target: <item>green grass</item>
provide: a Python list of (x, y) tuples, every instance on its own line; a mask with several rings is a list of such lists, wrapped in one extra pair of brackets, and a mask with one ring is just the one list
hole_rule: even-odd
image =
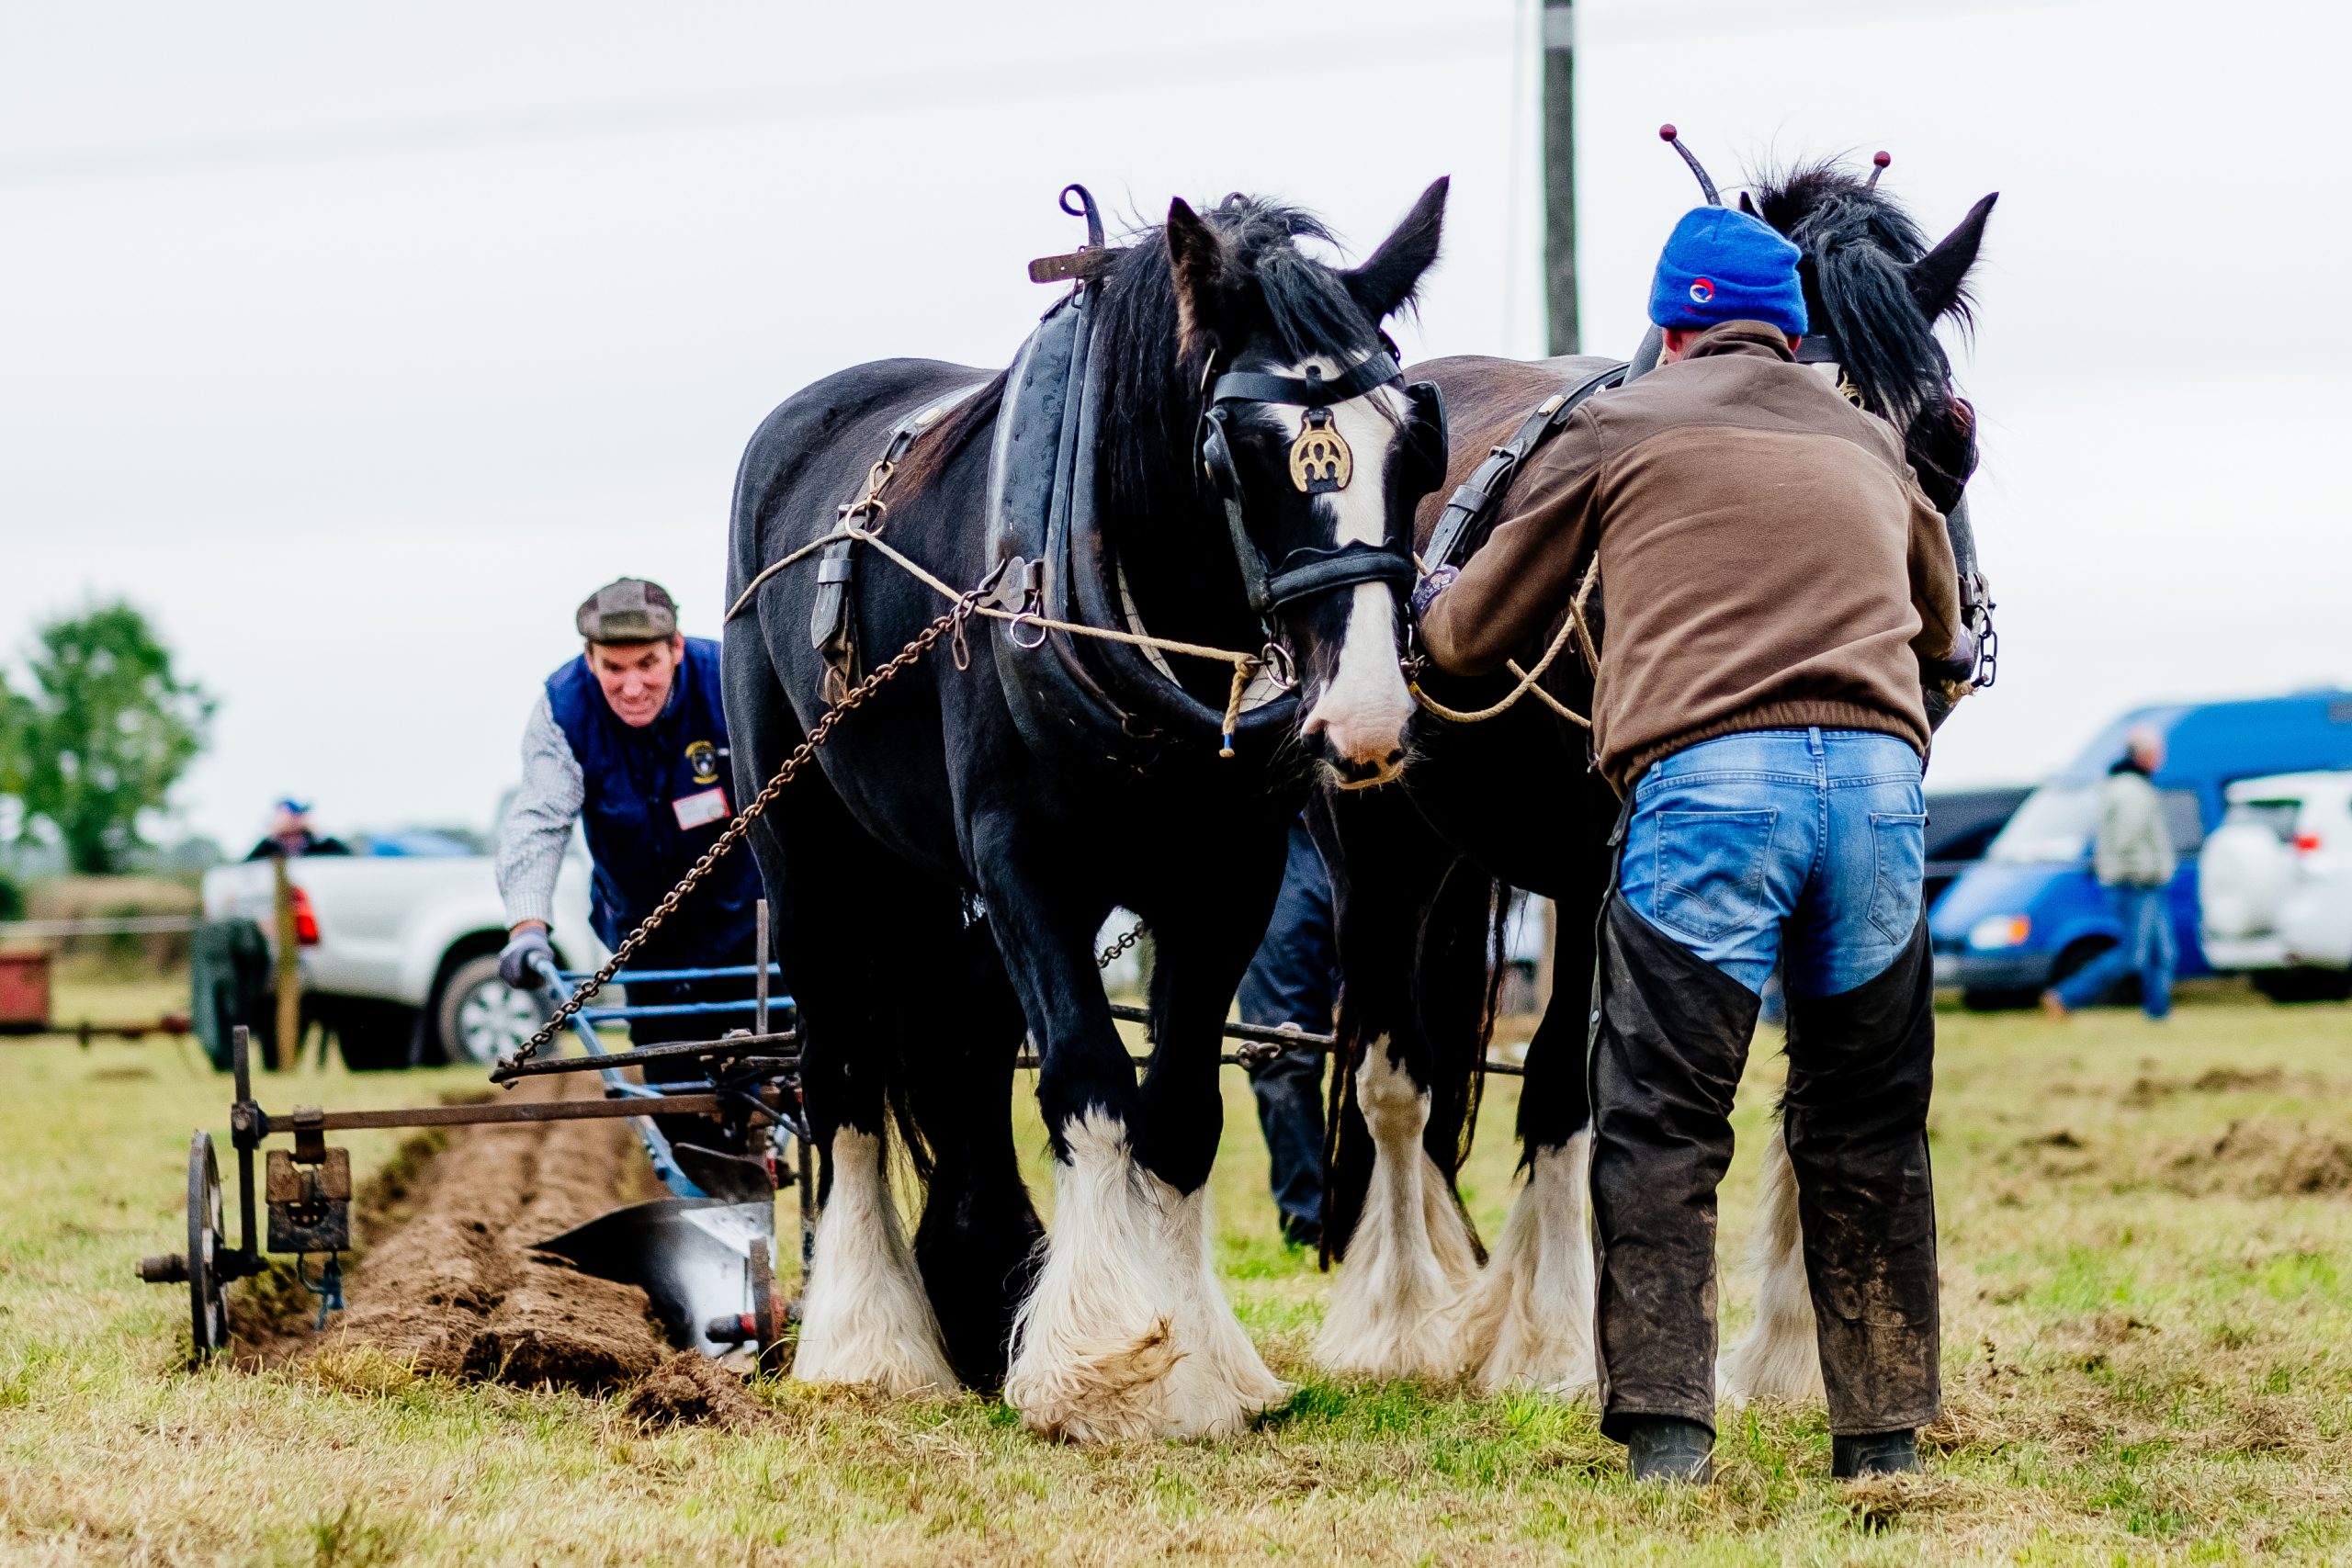
[[(173, 1043), (0, 1045), (0, 1556), (10, 1562), (1038, 1562), (1064, 1565), (1140, 1562), (1825, 1563), (2335, 1561), (2352, 1553), (2352, 1197), (2329, 1161), (2352, 1146), (2352, 1011), (2203, 1003), (2156, 1029), (2131, 1015), (1943, 1020), (1934, 1139), (1942, 1223), (1947, 1416), (1926, 1478), (1849, 1487), (1827, 1480), (1827, 1433), (1818, 1410), (1724, 1411), (1716, 1487), (1699, 1493), (1633, 1487), (1589, 1408), (1531, 1394), (1476, 1400), (1453, 1388), (1330, 1380), (1306, 1359), (1329, 1282), (1276, 1241), (1255, 1121), (1235, 1073), (1216, 1192), (1227, 1289), (1296, 1397), (1239, 1440), (1078, 1449), (1039, 1442), (993, 1401), (892, 1401), (762, 1384), (774, 1421), (760, 1433), (640, 1432), (614, 1402), (544, 1391), (456, 1386), (382, 1367), (267, 1375), (184, 1369), (186, 1294), (131, 1279), (139, 1254), (178, 1247), (187, 1128), (223, 1129), (227, 1086)], [(479, 1077), (463, 1071), (367, 1077), (315, 1070), (266, 1084), (270, 1105), (419, 1103)], [(1778, 1061), (1761, 1049), (1741, 1099), (1742, 1153), (1725, 1191), (1724, 1256), (1737, 1257)], [(1469, 1187), (1490, 1237), (1510, 1192), (1510, 1083), (1496, 1082)], [(397, 1134), (352, 1140), (363, 1168), (392, 1157)], [(1746, 1283), (1726, 1277), (1726, 1320), (1745, 1321)]]

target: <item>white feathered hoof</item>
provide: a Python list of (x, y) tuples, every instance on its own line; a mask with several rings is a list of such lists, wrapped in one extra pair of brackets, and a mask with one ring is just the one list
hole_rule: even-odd
[(1317, 1359), (1335, 1371), (1364, 1376), (1450, 1378), (1461, 1369), (1458, 1317), (1478, 1270), (1476, 1253), (1445, 1178), (1420, 1146), (1430, 1099), (1389, 1056), (1385, 1037), (1370, 1043), (1357, 1075), (1357, 1098), (1374, 1145), (1374, 1167), (1363, 1213), (1351, 1237), (1317, 1347)]
[(1215, 1277), (1205, 1188), (1183, 1195), (1135, 1164), (1121, 1124), (1093, 1111), (1068, 1129), (1069, 1160), (1057, 1168), (1057, 1205), (1038, 1280), (1016, 1318), (1014, 1351), (1003, 1395), (1032, 1430), (1075, 1442), (1238, 1435), (1263, 1409), (1288, 1397), (1290, 1387), (1270, 1372), (1231, 1311)]
[(1536, 1388), (1566, 1397), (1584, 1397), (1595, 1392), (1593, 1258), (1588, 1214), (1590, 1133), (1576, 1133), (1565, 1145), (1534, 1152), (1527, 1178), (1464, 1313), (1461, 1337), (1465, 1368), (1480, 1391), (1490, 1394), (1511, 1389)]
[(943, 1338), (891, 1199), (880, 1137), (843, 1125), (831, 1139), (831, 1190), (819, 1219), (791, 1375), (811, 1384), (859, 1385), (898, 1394), (951, 1390), (957, 1382), (944, 1354)]
[(1822, 1402), (1825, 1396), (1818, 1354), (1817, 1330), (1804, 1255), (1796, 1181), (1782, 1130), (1777, 1127), (1765, 1153), (1757, 1224), (1750, 1243), (1747, 1268), (1758, 1280), (1757, 1314), (1747, 1335), (1723, 1356), (1718, 1368), (1718, 1389), (1736, 1405), (1758, 1399), (1792, 1404)]

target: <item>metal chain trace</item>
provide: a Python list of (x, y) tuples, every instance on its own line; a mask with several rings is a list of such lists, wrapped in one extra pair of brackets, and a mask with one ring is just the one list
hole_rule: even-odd
[(896, 654), (829, 706), (756, 797), (742, 809), (687, 873), (593, 976), (581, 983), (533, 1037), (509, 1057), (503, 1059), (491, 1076), (493, 1082), (507, 1082), (513, 1068), (528, 1060), (617, 974), (723, 855), (731, 850), (787, 784), (826, 742), (841, 717), (863, 704), (879, 687), (924, 656), (940, 639), (971, 615), (983, 591), (978, 588), (963, 594)]
[(1145, 922), (1138, 920), (1134, 926), (1098, 955), (1098, 969), (1107, 969), (1112, 963), (1136, 945), (1148, 931)]

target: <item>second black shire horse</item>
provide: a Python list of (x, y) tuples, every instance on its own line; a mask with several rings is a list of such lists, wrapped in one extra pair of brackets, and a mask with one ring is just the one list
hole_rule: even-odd
[[(1587, 734), (1532, 697), (1479, 724), (1419, 716), (1404, 789), (1329, 797), (1316, 810), (1316, 829), (1334, 874), (1343, 988), (1340, 1034), (1356, 1065), (1353, 1100), (1335, 1123), (1335, 1207), (1325, 1231), (1350, 1238), (1319, 1351), (1333, 1367), (1388, 1376), (1470, 1374), (1487, 1389), (1526, 1384), (1575, 1392), (1593, 1383), (1593, 1273), (1587, 1215), (1589, 1109), (1586, 1050), (1597, 911), (1612, 867), (1608, 840), (1621, 803), (1589, 761)], [(1798, 243), (1819, 371), (1897, 427), (1928, 496), (1951, 513), (1973, 462), (1973, 415), (1954, 393), (1935, 322), (1970, 310), (1965, 285), (1994, 197), (1987, 197), (1934, 247), (1876, 181), (1822, 164), (1763, 184), (1759, 215)], [(1525, 1183), (1483, 1272), (1452, 1187), (1483, 1055), (1487, 920), (1495, 884), (1532, 890), (1556, 901), (1555, 994), (1529, 1047), (1519, 1113)], [(1724, 1382), (1732, 1396), (1794, 1396), (1819, 1386), (1792, 1171), (1777, 1134), (1768, 1156), (1758, 1326), (1726, 1361)], [(1464, 356), (1416, 367), (1443, 389), (1455, 434), (1453, 485), (1547, 399), (1613, 368), (1606, 359), (1514, 361)], [(1502, 696), (1511, 681), (1462, 682), (1430, 673), (1428, 690), (1455, 710), (1480, 709)], [(1591, 712), (1592, 674), (1578, 659), (1561, 659), (1546, 688), (1575, 712)], [(1963, 521), (1954, 536), (1963, 578), (1974, 564)], [(1420, 509), (1424, 546), (1436, 521), (1442, 491)], [(1930, 716), (1949, 712), (1951, 694), (1932, 692)], [(1596, 633), (1606, 650), (1605, 618), (1595, 603)]]
[[(1215, 1280), (1204, 1187), (1220, 1134), (1219, 1030), (1277, 891), (1287, 831), (1318, 763), (1351, 782), (1382, 783), (1399, 770), (1411, 701), (1399, 671), (1398, 570), (1414, 502), (1437, 481), (1442, 437), (1400, 382), (1380, 330), (1436, 257), (1446, 188), (1439, 181), (1362, 266), (1328, 266), (1298, 244), (1329, 237), (1299, 211), (1235, 196), (1201, 215), (1184, 203), (1080, 286), (1092, 318), (1089, 370), (1057, 386), (1093, 401), (1057, 516), (1092, 519), (1044, 562), (1043, 605), (1063, 616), (1100, 604), (1128, 629), (1244, 653), (1285, 644), (1300, 688), (1216, 755), (1230, 667), (1000, 622), (934, 651), (853, 713), (752, 838), (777, 916), (778, 955), (799, 1009), (807, 1103), (829, 1173), (794, 1371), (806, 1381), (884, 1386), (997, 1385), (1032, 1427), (1080, 1439), (1228, 1434), (1285, 1392), (1243, 1334)], [(1013, 416), (1035, 376), (906, 359), (862, 365), (797, 393), (759, 428), (741, 466), (730, 544), (730, 597), (779, 558), (828, 534), (901, 429), (922, 428), (887, 487), (886, 541), (958, 588), (982, 582), (1005, 556), (989, 528), (1024, 450), (1054, 448), (1058, 427)], [(816, 560), (773, 577), (726, 636), (726, 692), (738, 791), (747, 799), (809, 731), (839, 678), (814, 642), (846, 623), (878, 665), (944, 608), (936, 592), (861, 545), (845, 623), (820, 613)], [(1152, 1058), (1139, 1083), (1103, 995), (1092, 942), (1114, 905), (1140, 914), (1153, 931)], [(1009, 1117), (1013, 1065), (1025, 1032), (1043, 1054), (1038, 1095), (1057, 1161), (1058, 1201), (1048, 1247), (1018, 1171)], [(892, 1203), (885, 1134), (895, 1125), (927, 1190), (910, 1247)], [(1112, 721), (1089, 730), (1030, 691), (1048, 664)], [(1303, 457), (1307, 425), (1345, 441), (1346, 473), (1325, 441)], [(1244, 581), (1275, 582), (1272, 605), (1253, 607)]]

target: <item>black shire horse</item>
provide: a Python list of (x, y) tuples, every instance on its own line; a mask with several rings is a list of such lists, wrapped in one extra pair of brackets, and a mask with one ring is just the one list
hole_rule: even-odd
[[(781, 404), (752, 439), (740, 471), (730, 540), (730, 599), (779, 558), (827, 534), (900, 430), (923, 425), (886, 489), (885, 539), (953, 585), (980, 584), (1012, 549), (993, 525), (1038, 449), (1065, 465), (1041, 580), (1008, 568), (1012, 598), (1050, 614), (1246, 653), (1280, 643), (1299, 688), (1245, 715), (1229, 760), (1217, 755), (1231, 666), (999, 621), (933, 651), (850, 715), (753, 835), (801, 1027), (808, 1105), (828, 1174), (795, 1370), (803, 1380), (889, 1388), (998, 1384), (1031, 1427), (1080, 1439), (1228, 1434), (1285, 1393), (1243, 1334), (1214, 1278), (1204, 1187), (1220, 1135), (1219, 1029), (1276, 896), (1287, 831), (1319, 766), (1354, 784), (1396, 774), (1412, 704), (1400, 671), (1398, 599), (1414, 502), (1442, 476), (1442, 428), (1401, 383), (1380, 328), (1436, 258), (1446, 188), (1439, 180), (1363, 265), (1343, 271), (1300, 248), (1330, 236), (1302, 211), (1236, 195), (1203, 214), (1176, 200), (1164, 225), (1104, 258), (1064, 307), (1092, 313), (1081, 374), (1054, 380), (1048, 407), (1087, 399), (1078, 435), (1030, 414), (1048, 325), (1006, 373), (907, 358), (857, 366)], [(837, 679), (811, 642), (820, 579), (815, 560), (770, 579), (726, 635), (726, 695), (738, 791), (747, 799), (810, 730)], [(1143, 916), (1153, 932), (1152, 1056), (1139, 1081), (1107, 1005), (1091, 942), (1114, 905)], [(847, 597), (865, 659), (877, 666), (945, 607), (938, 593), (861, 545)], [(1058, 1203), (1048, 1247), (1016, 1167), (1009, 1096), (1024, 1032), (1043, 1053), (1037, 1092), (1057, 1165)], [(896, 1128), (925, 1191), (910, 1248), (888, 1192), (886, 1123)]]
[[(1340, 1032), (1356, 1066), (1355, 1104), (1334, 1122), (1334, 1206), (1325, 1232), (1350, 1237), (1319, 1353), (1336, 1368), (1388, 1375), (1469, 1373), (1488, 1389), (1527, 1384), (1574, 1391), (1593, 1382), (1593, 1279), (1585, 1210), (1589, 1156), (1586, 1037), (1596, 917), (1611, 866), (1607, 839), (1620, 802), (1588, 761), (1587, 734), (1530, 697), (1495, 719), (1469, 725), (1418, 716), (1404, 790), (1326, 797), (1315, 810), (1317, 832), (1334, 872), (1344, 991)], [(1765, 182), (1756, 211), (1801, 246), (1814, 351), (1830, 351), (1819, 369), (1899, 428), (1924, 488), (1949, 513), (1958, 504), (1973, 459), (1973, 415), (1957, 397), (1933, 326), (1939, 318), (1971, 319), (1965, 278), (1976, 256), (1992, 196), (1933, 248), (1887, 192), (1829, 163)], [(1531, 1043), (1518, 1119), (1526, 1181), (1483, 1272), (1451, 1184), (1475, 1110), (1486, 1026), (1488, 903), (1498, 883), (1555, 899), (1555, 996)], [(1734, 1396), (1796, 1394), (1819, 1384), (1789, 1164), (1775, 1136), (1758, 1236), (1763, 1292), (1758, 1330), (1725, 1359), (1725, 1383)], [(1571, 358), (1528, 363), (1461, 356), (1416, 368), (1442, 388), (1456, 434), (1451, 487), (1546, 399), (1614, 367), (1610, 360)], [(1457, 682), (1431, 672), (1424, 687), (1455, 710), (1476, 710), (1500, 698), (1509, 682)], [(1560, 660), (1546, 687), (1577, 713), (1591, 712), (1592, 675), (1577, 659)], [(1419, 536), (1427, 544), (1446, 490), (1421, 507)], [(1963, 519), (1954, 536), (1964, 577), (1973, 563)], [(1929, 712), (1940, 719), (1952, 694), (1935, 692)]]

